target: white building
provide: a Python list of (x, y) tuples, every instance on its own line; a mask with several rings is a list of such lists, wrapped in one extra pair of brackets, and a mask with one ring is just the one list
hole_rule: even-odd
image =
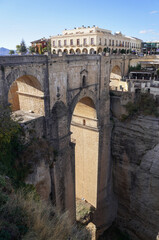
[(110, 30), (102, 29), (96, 26), (90, 27), (85, 28), (87, 27), (81, 26), (83, 27), (75, 28), (72, 30), (63, 30), (62, 35), (52, 36), (51, 39), (51, 45), (52, 53), (57, 54), (61, 52), (63, 53), (64, 52), (68, 54), (72, 54), (76, 53), (78, 54), (83, 53), (90, 54), (106, 52), (115, 53), (119, 53), (125, 51), (126, 51), (126, 53), (130, 51), (140, 52), (141, 50), (141, 40), (133, 37), (129, 37), (124, 35), (120, 32), (116, 32), (114, 35)]

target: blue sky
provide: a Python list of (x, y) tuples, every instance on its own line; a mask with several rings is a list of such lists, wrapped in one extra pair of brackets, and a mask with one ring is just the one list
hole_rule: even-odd
[(0, 47), (5, 47), (11, 49), (15, 49), (15, 46), (21, 42), (22, 38), (25, 40), (27, 46), (29, 46), (31, 41), (44, 37), (48, 37), (52, 35), (60, 34), (65, 28), (70, 29), (84, 25), (85, 26), (91, 26), (95, 25), (107, 29), (112, 30), (112, 32), (121, 31), (123, 34), (140, 38), (145, 41), (150, 40), (159, 40), (159, 0), (99, 0), (101, 1), (93, 0), (26, 0), (0, 0)]

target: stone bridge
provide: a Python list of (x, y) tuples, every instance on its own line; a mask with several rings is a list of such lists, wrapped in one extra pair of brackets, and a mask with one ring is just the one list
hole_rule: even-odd
[(66, 55), (61, 57), (53, 56), (20, 56), (0, 57), (0, 102), (5, 105), (9, 102), (12, 106), (13, 111), (33, 112), (37, 116), (44, 116), (45, 122), (44, 126), (45, 136), (52, 144), (54, 148), (58, 152), (54, 168), (54, 178), (56, 205), (62, 209), (69, 209), (74, 220), (75, 218), (75, 202), (76, 198), (80, 198), (84, 199), (93, 205), (96, 210), (93, 217), (93, 221), (97, 228), (101, 232), (110, 226), (116, 215), (117, 207), (116, 201), (113, 193), (112, 178), (112, 166), (110, 148), (110, 144), (111, 130), (109, 108), (110, 103), (109, 96), (109, 83), (111, 73), (116, 74), (121, 78), (127, 74), (131, 58), (130, 56), (108, 56), (108, 57), (97, 55)]

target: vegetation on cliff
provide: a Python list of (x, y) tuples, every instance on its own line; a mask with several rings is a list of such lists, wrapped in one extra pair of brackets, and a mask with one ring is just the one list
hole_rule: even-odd
[(159, 117), (158, 109), (158, 105), (159, 106), (157, 102), (153, 97), (153, 96), (147, 93), (143, 93), (139, 95), (134, 102), (128, 102), (125, 106), (127, 113), (122, 115), (121, 120), (131, 119), (132, 117), (137, 116), (141, 114), (146, 116), (150, 115), (151, 116)]
[(18, 122), (14, 121), (11, 117), (11, 111), (9, 107), (4, 108), (0, 106), (0, 174), (4, 174), (11, 178), (14, 183), (23, 182), (25, 177), (27, 173), (27, 166), (25, 166), (25, 164), (20, 161), (20, 155), (24, 149), (24, 145), (22, 141), (23, 131), (21, 127)]
[(71, 224), (69, 220), (69, 216), (67, 212), (62, 214), (55, 209), (50, 203), (40, 200), (36, 193), (32, 191), (25, 189), (15, 192), (11, 184), (10, 179), (1, 175), (0, 178), (0, 239), (7, 240), (21, 240), (19, 239), (28, 240), (52, 240), (57, 239), (61, 240), (68, 239), (73, 240), (84, 239), (82, 240), (90, 239), (89, 233), (85, 230), (76, 226)]
[(137, 64), (136, 66), (130, 66), (129, 68), (129, 72), (134, 71), (140, 71), (141, 69), (141, 64)]
[[(25, 184), (25, 178), (29, 171), (29, 166), (25, 156), (26, 149), (31, 149), (31, 144), (26, 146), (23, 142), (24, 136), (23, 130), (19, 124), (12, 119), (10, 109), (1, 107), (0, 110), (0, 240), (55, 240), (64, 240), (73, 239), (71, 240), (81, 239), (86, 240), (91, 238), (89, 232), (82, 228), (71, 224), (68, 213), (61, 213), (49, 202), (41, 200), (33, 185)], [(29, 158), (31, 158), (31, 154), (29, 154)]]

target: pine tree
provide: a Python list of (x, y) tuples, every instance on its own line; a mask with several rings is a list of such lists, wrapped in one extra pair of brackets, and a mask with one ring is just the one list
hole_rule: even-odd
[(19, 46), (18, 44), (16, 47), (17, 51), (16, 49), (17, 53), (26, 53), (27, 52), (27, 48), (23, 39), (22, 40), (21, 42)]

